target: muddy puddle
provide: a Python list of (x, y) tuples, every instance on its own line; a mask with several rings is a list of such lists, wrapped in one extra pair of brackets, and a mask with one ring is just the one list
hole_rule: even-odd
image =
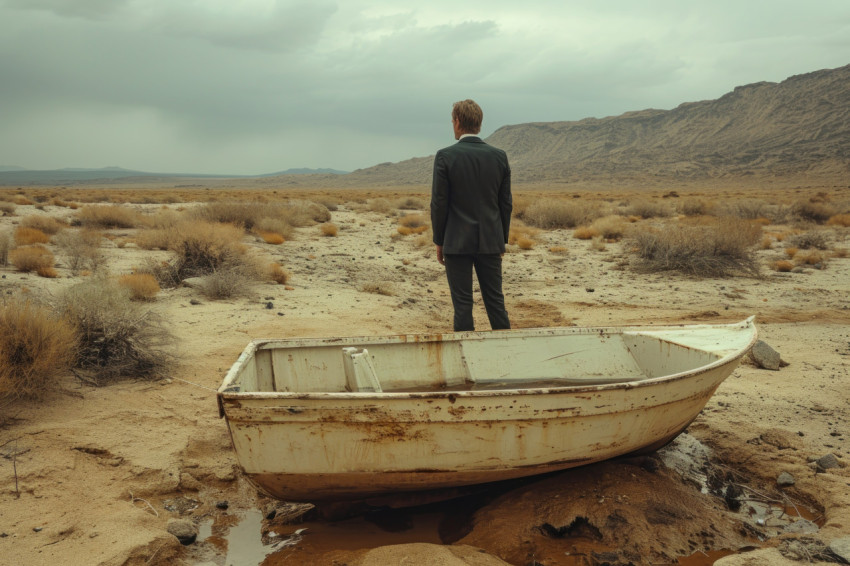
[[(464, 497), (426, 505), (401, 508), (357, 508), (343, 513), (313, 509), (294, 519), (268, 518), (275, 503), (267, 500), (261, 509), (233, 510), (202, 519), (198, 541), (197, 564), (208, 562), (235, 566), (350, 563), (368, 549), (409, 543), (470, 544), (517, 566), (581, 566), (605, 563), (646, 563), (682, 566), (707, 566), (730, 554), (752, 550), (783, 533), (815, 534), (823, 521), (818, 511), (775, 492), (767, 493), (741, 483), (733, 473), (711, 463), (710, 451), (686, 434), (652, 459), (666, 470), (663, 480), (685, 486), (729, 523), (725, 528), (718, 528), (718, 515), (701, 516), (701, 511), (670, 509), (642, 503), (638, 495), (643, 491), (662, 492), (667, 486), (646, 483), (641, 477), (643, 463), (607, 463), (555, 474), (548, 479), (530, 479), (492, 487)], [(607, 521), (588, 513), (565, 523), (548, 522), (543, 518), (564, 517), (563, 507), (576, 508), (576, 502), (591, 499), (593, 505), (603, 506), (611, 502), (591, 480), (611, 475), (622, 507), (609, 514)], [(689, 530), (681, 539), (657, 537), (658, 531), (624, 526), (631, 520), (622, 509), (639, 508), (636, 517), (647, 517), (651, 529)], [(552, 501), (563, 494), (547, 495), (548, 484), (556, 482), (586, 492), (562, 499), (561, 515), (551, 512)], [(520, 502), (538, 496), (532, 514), (525, 513)], [(612, 525), (611, 517), (623, 519), (623, 525)], [(641, 560), (652, 553), (653, 560)], [(646, 539), (637, 542), (628, 537)]]

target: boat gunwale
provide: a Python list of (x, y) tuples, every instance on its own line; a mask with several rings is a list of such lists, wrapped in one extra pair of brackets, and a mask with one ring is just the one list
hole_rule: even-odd
[[(759, 338), (753, 315), (743, 321), (725, 324), (716, 324), (614, 327), (552, 327), (521, 329), (522, 337), (531, 337), (555, 334), (553, 330), (561, 331), (565, 335), (601, 334), (620, 335), (630, 332), (658, 332), (677, 329), (728, 328), (750, 329), (752, 333), (747, 345), (705, 365), (685, 371), (651, 378), (595, 385), (572, 385), (490, 390), (462, 390), (387, 392), (342, 392), (226, 391), (235, 380), (246, 360), (260, 350), (274, 348), (273, 344), (285, 344), (297, 342), (302, 347), (319, 346), (327, 344), (329, 340), (343, 344), (347, 342), (369, 341), (373, 344), (448, 342), (463, 340), (495, 338), (499, 334), (484, 331), (459, 333), (377, 336), (358, 336), (334, 338), (324, 338), (256, 339), (251, 341), (227, 373), (217, 393), (220, 415), (224, 416), (223, 400), (240, 400), (255, 399), (260, 400), (287, 399), (357, 400), (436, 399), (514, 396), (520, 394), (524, 396), (563, 393), (595, 392), (619, 389), (623, 390), (656, 385), (696, 376), (723, 366), (741, 357), (748, 352)], [(659, 342), (688, 347), (668, 340), (659, 339)]]

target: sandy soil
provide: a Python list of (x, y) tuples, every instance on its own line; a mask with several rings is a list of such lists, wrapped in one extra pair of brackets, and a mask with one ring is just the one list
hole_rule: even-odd
[[(471, 565), (676, 564), (677, 557), (695, 555), (693, 564), (751, 565), (792, 564), (791, 543), (815, 553), (819, 543), (850, 535), (850, 506), (848, 357), (850, 353), (850, 258), (832, 258), (825, 267), (792, 274), (764, 270), (764, 278), (695, 279), (668, 273), (639, 275), (628, 267), (629, 253), (621, 242), (596, 251), (564, 229), (541, 233), (533, 250), (510, 248), (505, 257), (505, 294), (514, 327), (737, 321), (756, 314), (761, 336), (790, 364), (775, 373), (744, 363), (722, 386), (689, 430), (689, 437), (712, 449), (709, 469), (724, 482), (744, 485), (755, 501), (774, 500), (817, 522), (817, 533), (780, 535), (743, 514), (730, 514), (722, 498), (701, 493), (689, 474), (666, 466), (658, 456), (609, 462), (544, 478), (502, 486), (450, 505), (333, 520), (307, 517), (301, 525), (264, 525), (280, 541), (306, 528), (264, 564), (426, 564)], [(257, 518), (262, 501), (240, 475), (224, 421), (218, 417), (214, 390), (247, 342), (253, 338), (391, 334), (451, 330), (451, 307), (444, 276), (430, 245), (420, 245), (416, 236), (396, 237), (396, 218), (344, 203), (331, 217), (340, 229), (337, 237), (322, 237), (317, 227), (298, 228), (295, 239), (276, 246), (245, 239), (252, 246), (293, 273), (288, 287), (258, 283), (247, 297), (211, 302), (188, 287), (162, 290), (150, 307), (165, 314), (179, 340), (181, 362), (171, 379), (157, 382), (126, 381), (96, 389), (68, 378), (62, 390), (40, 401), (3, 406), (0, 431), (0, 563), (24, 565), (258, 564), (267, 552), (255, 531), (254, 549), (236, 557), (235, 548), (246, 544), (232, 535), (247, 517)], [(1, 267), (0, 293), (58, 291), (76, 282), (58, 254), (60, 278), (46, 279)], [(134, 230), (111, 230), (114, 240), (105, 240), (112, 274), (124, 274), (147, 258), (168, 255), (114, 243), (132, 237)], [(202, 527), (198, 543), (183, 548), (165, 529), (168, 518), (191, 518)], [(74, 215), (68, 208), (18, 206), (15, 216), (0, 217), (0, 227), (13, 225), (29, 214)], [(832, 453), (842, 466), (817, 474), (812, 460)], [(757, 253), (765, 264), (782, 256), (780, 244)], [(797, 480), (792, 487), (778, 488), (776, 478), (787, 471)], [(847, 230), (831, 230), (835, 246), (847, 246)], [(181, 514), (178, 504), (189, 499), (198, 506)], [(483, 308), (477, 308), (478, 329), (487, 329)], [(548, 251), (554, 245), (569, 249), (564, 255)], [(369, 284), (391, 294), (364, 292)], [(143, 211), (159, 205), (131, 205)]]

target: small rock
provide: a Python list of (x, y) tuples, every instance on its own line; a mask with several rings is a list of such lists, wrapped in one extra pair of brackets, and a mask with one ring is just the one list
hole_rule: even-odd
[(585, 289), (587, 291), (585, 292), (591, 293), (595, 292), (595, 289), (593, 288), (589, 288), (589, 287)]
[(203, 304), (198, 300), (193, 298), (189, 301), (191, 305), (199, 305)]
[(37, 533), (42, 531), (43, 529), (43, 527), (35, 527), (34, 526), (33, 531)]
[(225, 500), (221, 501), (219, 501), (215, 503), (216, 508), (225, 510), (229, 508), (229, 502)]
[(265, 304), (265, 308), (270, 310), (274, 308), (274, 306), (273, 302), (270, 301)]
[(753, 347), (750, 353), (750, 356), (759, 367), (770, 370), (779, 370), (781, 363), (781, 359), (780, 354), (763, 341), (759, 340)]
[(840, 464), (838, 460), (834, 454), (828, 454), (816, 460), (816, 467), (817, 471), (822, 473), (829, 469), (835, 468), (839, 468)]
[(166, 528), (167, 531), (178, 539), (181, 544), (186, 545), (192, 544), (196, 540), (198, 532), (197, 526), (191, 521), (187, 519), (169, 519)]
[(795, 479), (790, 473), (786, 472), (782, 472), (777, 479), (777, 484), (781, 487), (785, 487), (795, 485)]
[(836, 539), (829, 543), (828, 547), (831, 552), (846, 563), (850, 563), (850, 537), (845, 537)]
[(799, 519), (783, 527), (783, 532), (787, 533), (808, 534), (818, 533), (819, 527), (813, 522), (806, 519)]

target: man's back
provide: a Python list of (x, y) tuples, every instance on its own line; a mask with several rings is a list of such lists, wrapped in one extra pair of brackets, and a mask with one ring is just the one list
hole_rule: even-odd
[(477, 137), (465, 137), (457, 143), (438, 151), (435, 159), (431, 209), (435, 243), (443, 246), (443, 252), (449, 254), (490, 253), (503, 253), (508, 235), (511, 210), (510, 169), (505, 152), (487, 144)]

